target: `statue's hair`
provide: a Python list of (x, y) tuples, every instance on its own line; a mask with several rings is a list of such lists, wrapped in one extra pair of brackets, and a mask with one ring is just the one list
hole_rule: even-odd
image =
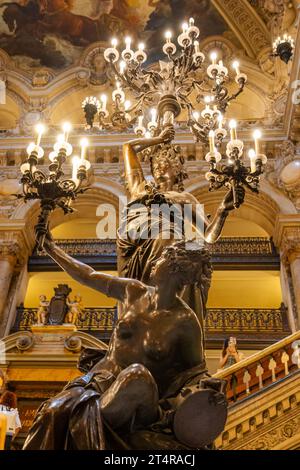
[(167, 259), (170, 269), (170, 273), (178, 275), (180, 282), (180, 287), (182, 288), (187, 285), (198, 284), (201, 289), (205, 299), (210, 285), (212, 270), (209, 251), (195, 242), (190, 242), (180, 241), (166, 247), (163, 251), (161, 257)]
[(184, 165), (185, 160), (181, 152), (181, 148), (176, 145), (176, 146), (169, 144), (170, 145), (159, 146), (156, 152), (151, 153), (150, 158), (151, 171), (153, 175), (161, 162), (168, 162), (172, 167), (175, 171), (176, 178), (175, 183), (179, 191), (184, 191), (183, 182), (188, 176), (185, 170)]

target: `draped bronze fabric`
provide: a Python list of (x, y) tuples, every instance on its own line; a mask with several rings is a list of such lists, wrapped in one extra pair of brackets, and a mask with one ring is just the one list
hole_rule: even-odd
[[(156, 193), (153, 195), (148, 195), (131, 202), (123, 212), (117, 238), (118, 271), (119, 277), (131, 278), (139, 280), (149, 285), (151, 268), (160, 257), (165, 247), (184, 237), (184, 228), (182, 214), (177, 216), (171, 213), (171, 217), (165, 222), (170, 222), (167, 231), (164, 229), (163, 220), (164, 214), (161, 212), (150, 211), (154, 204), (166, 204), (171, 207), (174, 204), (178, 206), (178, 202), (174, 202), (162, 194)], [(196, 314), (201, 326), (203, 343), (204, 349), (204, 322), (206, 314), (206, 304), (209, 282), (202, 283), (200, 278), (198, 284), (186, 286), (182, 294), (182, 298)], [(151, 238), (151, 234), (158, 229), (158, 234), (157, 238)], [(118, 310), (121, 312), (121, 305)]]
[(205, 362), (178, 375), (164, 395), (160, 400), (160, 420), (147, 428), (142, 430), (134, 430), (130, 432), (124, 429), (117, 433), (110, 428), (102, 417), (100, 407), (101, 395), (113, 382), (115, 378), (112, 374), (104, 369), (96, 373), (91, 372), (70, 382), (59, 394), (42, 404), (37, 413), (23, 448), (25, 450), (114, 450), (137, 449), (188, 449), (177, 441), (170, 427), (165, 410), (169, 408), (168, 399), (175, 397), (185, 385), (197, 382), (206, 375)]

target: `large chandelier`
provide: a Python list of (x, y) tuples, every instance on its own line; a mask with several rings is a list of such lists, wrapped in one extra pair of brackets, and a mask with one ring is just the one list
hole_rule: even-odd
[[(227, 85), (229, 81), (229, 70), (217, 56), (216, 52), (211, 53), (209, 65), (205, 66), (205, 55), (200, 51), (198, 42), (199, 30), (195, 25), (192, 17), (189, 22), (182, 25), (182, 31), (177, 38), (178, 47), (172, 40), (172, 34), (169, 30), (165, 34), (165, 43), (162, 50), (168, 61), (159, 61), (159, 70), (154, 67), (144, 67), (147, 57), (144, 44), (140, 43), (135, 53), (131, 47), (131, 37), (125, 37), (125, 47), (121, 52), (117, 48), (118, 42), (116, 38), (112, 39), (111, 46), (105, 50), (104, 57), (109, 64), (116, 79), (116, 87), (112, 93), (112, 108), (110, 113), (107, 106), (108, 100), (107, 95), (102, 94), (99, 101), (96, 97), (87, 97), (82, 104), (85, 112), (87, 124), (92, 128), (96, 115), (98, 115), (100, 129), (116, 129), (123, 130), (135, 124), (135, 133), (139, 135), (154, 134), (168, 123), (172, 124), (181, 111), (186, 111), (186, 122), (197, 141), (208, 143), (209, 131), (214, 130), (216, 134), (216, 145), (220, 146), (227, 133), (223, 125), (224, 114), (230, 102), (236, 98), (243, 90), (247, 80), (247, 76), (241, 72), (239, 62), (235, 61), (232, 65), (235, 72), (234, 80), (236, 85), (236, 90), (230, 95)], [(135, 101), (133, 106), (125, 94), (129, 90)]]
[[(244, 165), (243, 158), (244, 143), (237, 138), (237, 122), (231, 119), (228, 127), (225, 123), (225, 113), (230, 102), (243, 92), (248, 77), (240, 71), (239, 61), (233, 61), (232, 67), (236, 73), (234, 78), (236, 89), (233, 93), (228, 92), (229, 70), (213, 51), (210, 56), (210, 63), (205, 66), (205, 55), (200, 51), (198, 39), (200, 31), (194, 23), (194, 19), (190, 18), (189, 22), (182, 25), (182, 31), (177, 38), (177, 46), (172, 40), (172, 33), (167, 30), (162, 51), (167, 60), (159, 62), (159, 69), (143, 66), (147, 60), (144, 43), (140, 43), (136, 52), (131, 48), (131, 38), (125, 37), (125, 47), (121, 52), (117, 48), (118, 42), (116, 38), (112, 39), (111, 46), (105, 50), (104, 55), (116, 78), (116, 88), (112, 93), (113, 108), (111, 114), (107, 109), (107, 95), (101, 95), (101, 101), (96, 100), (99, 113), (99, 124), (101, 129), (118, 128), (124, 129), (135, 123), (134, 131), (137, 135), (148, 137), (155, 136), (166, 126), (173, 125), (175, 120), (181, 113), (185, 111), (185, 120), (196, 140), (209, 145), (209, 151), (205, 157), (211, 168), (205, 176), (210, 184), (210, 190), (215, 190), (225, 186), (232, 189), (235, 207), (238, 207), (237, 186), (245, 186), (253, 192), (258, 192), (260, 176), (268, 159), (261, 151), (261, 132), (256, 129), (253, 135), (256, 149), (249, 149), (250, 166)], [(229, 137), (224, 157), (220, 153), (223, 140)], [(135, 99), (133, 105), (127, 100), (125, 94), (128, 90)]]
[[(224, 115), (229, 103), (243, 91), (248, 77), (240, 71), (240, 65), (236, 60), (233, 65), (237, 90), (231, 94), (227, 86), (229, 79), (229, 70), (220, 59), (218, 62), (216, 53), (212, 52), (209, 65), (204, 68), (205, 56), (200, 50), (198, 41), (199, 31), (192, 18), (182, 25), (182, 30), (177, 39), (178, 47), (172, 40), (172, 34), (168, 31), (165, 35), (166, 40), (162, 50), (168, 60), (159, 62), (159, 69), (142, 67), (147, 59), (144, 44), (140, 43), (136, 51), (131, 50), (131, 38), (125, 37), (125, 47), (120, 53), (117, 48), (118, 40), (113, 38), (111, 47), (105, 49), (104, 56), (111, 66), (116, 78), (116, 87), (112, 93), (112, 104), (109, 111), (107, 95), (102, 94), (100, 100), (92, 96), (87, 97), (82, 104), (89, 129), (93, 128), (95, 119), (98, 114), (100, 129), (118, 131), (127, 129), (133, 126), (136, 134), (146, 139), (159, 133), (167, 126), (173, 126), (176, 118), (185, 111), (185, 120), (196, 140), (209, 145), (209, 151), (205, 157), (210, 166), (206, 176), (210, 184), (210, 190), (215, 190), (224, 186), (232, 189), (235, 204), (238, 208), (237, 187), (245, 186), (252, 191), (258, 192), (259, 180), (267, 160), (260, 147), (261, 132), (257, 129), (254, 133), (255, 148), (249, 151), (250, 166), (245, 165), (243, 159), (244, 142), (237, 138), (237, 122), (231, 119), (228, 127)], [(88, 187), (82, 187), (91, 164), (85, 159), (87, 144), (86, 138), (81, 141), (81, 156), (72, 158), (73, 169), (72, 178), (64, 178), (63, 166), (71, 157), (73, 150), (69, 141), (70, 124), (66, 123), (63, 128), (63, 134), (58, 137), (53, 150), (49, 155), (50, 165), (47, 173), (38, 168), (45, 152), (40, 145), (45, 128), (40, 124), (37, 128), (37, 141), (27, 148), (28, 160), (21, 166), (23, 194), (17, 195), (25, 201), (33, 199), (40, 200), (41, 211), (36, 228), (38, 241), (38, 249), (42, 249), (48, 226), (50, 213), (58, 206), (66, 213), (72, 212), (71, 202)], [(225, 154), (221, 154), (222, 142), (228, 137)], [(126, 99), (125, 90), (130, 92), (133, 103)]]
[(63, 127), (63, 133), (58, 136), (53, 149), (48, 156), (50, 163), (48, 172), (43, 171), (37, 167), (43, 161), (44, 151), (40, 144), (46, 127), (41, 124), (36, 126), (37, 137), (36, 142), (28, 145), (27, 152), (28, 158), (21, 166), (21, 170), (22, 176), (20, 181), (22, 185), (23, 194), (17, 194), (17, 198), (21, 198), (26, 202), (29, 200), (40, 200), (41, 213), (39, 214), (38, 223), (35, 228), (38, 240), (38, 249), (42, 250), (49, 223), (49, 217), (51, 213), (55, 208), (59, 207), (66, 213), (74, 212), (71, 206), (72, 201), (80, 194), (87, 190), (87, 187), (83, 187), (83, 183), (87, 178), (87, 172), (90, 167), (90, 163), (85, 157), (88, 144), (87, 139), (81, 139), (81, 156), (73, 156), (72, 161), (73, 169), (71, 178), (64, 178), (63, 164), (68, 162), (72, 155), (73, 150), (72, 145), (68, 142), (69, 134), (71, 127), (69, 123), (65, 123)]

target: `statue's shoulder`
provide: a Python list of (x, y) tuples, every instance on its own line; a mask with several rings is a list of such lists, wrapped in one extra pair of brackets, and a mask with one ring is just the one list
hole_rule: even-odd
[(131, 304), (141, 297), (141, 296), (149, 293), (150, 295), (150, 287), (146, 285), (142, 282), (134, 279), (132, 279), (127, 282), (126, 291), (126, 299), (127, 303)]

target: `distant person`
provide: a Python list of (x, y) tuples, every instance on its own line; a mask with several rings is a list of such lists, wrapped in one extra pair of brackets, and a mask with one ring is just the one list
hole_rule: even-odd
[(220, 366), (219, 364), (220, 369), (224, 369), (229, 367), (237, 363), (243, 359), (243, 355), (237, 351), (237, 341), (235, 337), (231, 337), (226, 339), (225, 339), (224, 343), (221, 357), (220, 362)]
[(10, 391), (5, 391), (0, 398), (0, 414), (5, 415), (7, 419), (7, 424), (5, 446), (5, 450), (10, 450), (13, 437), (18, 433), (21, 427), (21, 424), (17, 407), (17, 398), (16, 394)]

